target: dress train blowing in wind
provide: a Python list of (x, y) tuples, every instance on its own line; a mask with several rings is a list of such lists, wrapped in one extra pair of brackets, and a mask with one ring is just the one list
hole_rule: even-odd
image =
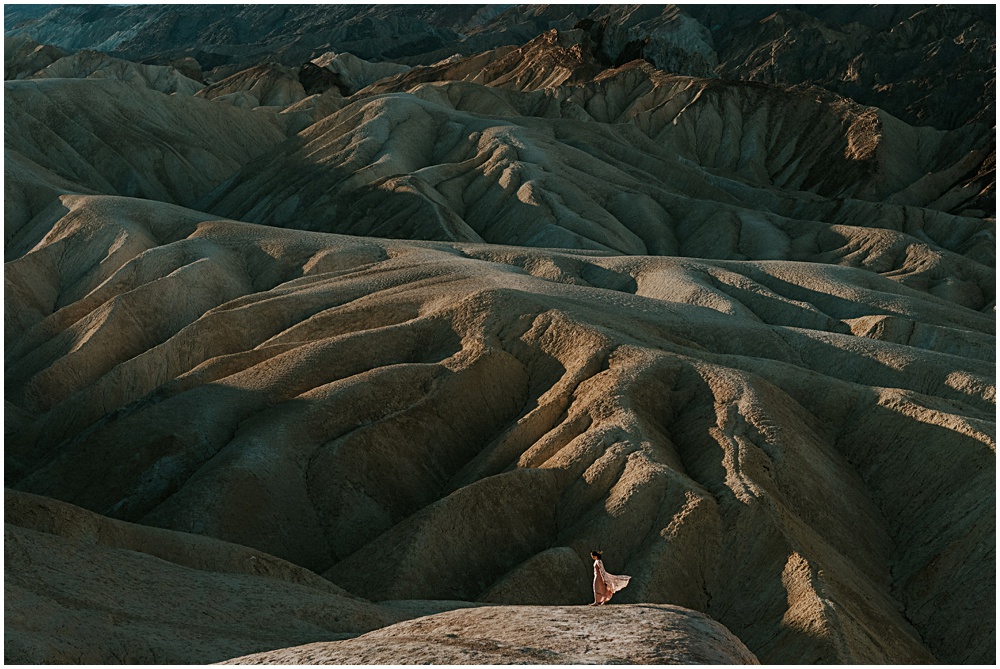
[(594, 560), (594, 580), (593, 584), (594, 594), (594, 601), (591, 605), (602, 605), (609, 601), (615, 592), (618, 592), (627, 586), (631, 578), (630, 576), (609, 574), (604, 568), (602, 560), (602, 554), (598, 551), (592, 551), (591, 556)]

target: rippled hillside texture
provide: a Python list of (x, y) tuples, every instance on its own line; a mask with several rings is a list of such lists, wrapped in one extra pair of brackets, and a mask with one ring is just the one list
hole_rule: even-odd
[[(5, 403), (5, 661), (11, 663), (210, 663), (252, 654), (254, 663), (538, 662), (995, 663), (995, 6), (984, 6), (437, 6), (135, 6), (5, 6)], [(593, 548), (604, 549), (607, 570), (633, 577), (609, 608), (589, 610)]]

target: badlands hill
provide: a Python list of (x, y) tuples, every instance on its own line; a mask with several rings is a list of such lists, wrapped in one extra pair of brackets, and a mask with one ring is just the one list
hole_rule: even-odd
[[(132, 46), (163, 44), (163, 63), (140, 63), (79, 49), (153, 7), (90, 8), (85, 28), (70, 29), (82, 8), (64, 8), (16, 25), (66, 39), (52, 47), (8, 38), (5, 89), (5, 659), (9, 662), (395, 662), (414, 653), (431, 662), (537, 662), (992, 663), (995, 659), (995, 142), (992, 121), (952, 95), (953, 115), (926, 114), (918, 124), (812, 83), (720, 79), (711, 10), (591, 8), (557, 30), (528, 30), (572, 9), (521, 7), (454, 18), (463, 45), (502, 31), (510, 40), (441, 60), (374, 63), (325, 45), (305, 62), (268, 58), (230, 71), (190, 61), (193, 38), (133, 21)], [(300, 8), (226, 8), (254, 21), (218, 24), (267, 50), (295, 20)], [(592, 548), (604, 548), (608, 570), (634, 577), (610, 607), (588, 609)], [(923, 10), (865, 13), (867, 30), (931, 31)], [(941, 40), (953, 32), (989, 41), (976, 11), (937, 24)], [(389, 31), (443, 21), (440, 11), (411, 7), (378, 27)], [(657, 67), (657, 59), (698, 52), (709, 70)], [(815, 9), (806, 28), (841, 20), (837, 11)], [(781, 14), (745, 28), (769, 34)], [(719, 21), (751, 21), (735, 8)]]

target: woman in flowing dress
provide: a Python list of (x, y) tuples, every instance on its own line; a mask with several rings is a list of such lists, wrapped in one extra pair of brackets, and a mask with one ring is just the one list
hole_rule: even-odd
[(602, 553), (598, 551), (592, 551), (591, 556), (594, 560), (594, 582), (593, 584), (595, 601), (591, 605), (602, 605), (609, 601), (614, 593), (622, 589), (627, 586), (630, 580), (631, 576), (609, 574), (604, 568), (602, 560)]

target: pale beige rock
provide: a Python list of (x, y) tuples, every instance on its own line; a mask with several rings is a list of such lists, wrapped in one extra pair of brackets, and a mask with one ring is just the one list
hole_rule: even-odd
[(351, 640), (314, 644), (240, 657), (221, 664), (759, 664), (756, 657), (729, 631), (703, 614), (668, 605), (639, 604), (626, 606), (583, 607), (509, 606), (458, 610), (399, 623)]

